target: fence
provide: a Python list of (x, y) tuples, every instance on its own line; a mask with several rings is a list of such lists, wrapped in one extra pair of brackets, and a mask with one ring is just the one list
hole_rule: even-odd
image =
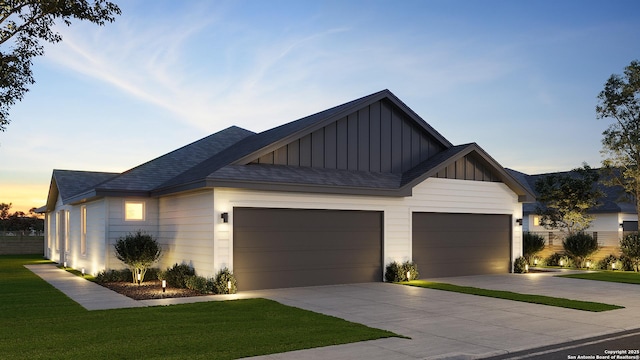
[[(619, 257), (621, 253), (619, 245), (620, 238), (628, 233), (627, 232), (623, 233), (619, 231), (600, 231), (598, 232), (586, 232), (594, 237), (598, 242), (600, 248), (591, 258), (591, 260), (596, 262), (612, 254)], [(549, 231), (547, 232), (530, 232), (541, 236), (545, 239), (546, 247), (536, 256), (544, 259), (555, 253), (564, 253), (563, 242), (566, 234), (558, 232)]]
[(6, 234), (0, 232), (0, 255), (36, 254), (40, 254), (44, 255), (44, 236), (40, 235), (23, 235), (10, 232), (6, 232)]

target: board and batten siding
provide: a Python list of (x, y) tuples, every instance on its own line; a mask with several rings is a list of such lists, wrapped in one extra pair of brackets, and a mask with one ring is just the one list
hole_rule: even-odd
[(215, 253), (213, 237), (214, 229), (214, 211), (213, 190), (195, 192), (159, 198), (159, 217), (158, 240), (164, 250), (164, 254), (160, 262), (160, 268), (169, 267), (176, 263), (180, 264), (185, 263), (195, 268), (198, 275), (210, 277), (214, 275), (213, 258)]
[[(430, 178), (413, 188), (413, 196), (403, 198), (290, 193), (261, 191), (225, 188), (215, 188), (214, 193), (215, 212), (214, 216), (216, 252), (214, 267), (216, 271), (225, 266), (233, 268), (233, 207), (289, 208), (344, 210), (371, 210), (384, 212), (383, 235), (384, 240), (383, 249), (384, 266), (393, 261), (404, 261), (412, 259), (412, 212), (431, 212), (493, 214), (512, 215), (512, 261), (522, 254), (522, 233), (521, 226), (515, 225), (515, 219), (522, 217), (522, 205), (517, 201), (518, 197), (503, 183), (434, 178)], [(223, 212), (229, 212), (229, 223), (225, 224), (218, 220)]]

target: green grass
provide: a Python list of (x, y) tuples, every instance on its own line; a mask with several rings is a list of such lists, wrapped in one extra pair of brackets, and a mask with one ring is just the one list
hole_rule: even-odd
[(28, 270), (22, 264), (44, 263), (40, 256), (0, 256), (0, 354), (2, 359), (49, 359), (53, 358), (86, 359), (230, 359), (397, 336), (393, 333), (300, 309), (286, 306), (266, 299), (253, 299), (141, 308), (94, 311), (86, 310)]
[(612, 282), (623, 283), (636, 284), (640, 284), (640, 273), (633, 272), (611, 271), (598, 271), (600, 272), (587, 273), (564, 275), (557, 275), (560, 277), (574, 278), (581, 279), (591, 280)]
[(507, 291), (493, 290), (465, 286), (461, 286), (445, 283), (430, 282), (422, 280), (415, 280), (408, 282), (401, 282), (401, 284), (439, 290), (482, 296), (516, 301), (553, 306), (593, 312), (600, 312), (623, 308), (622, 306), (613, 305), (601, 303), (575, 300), (538, 295), (516, 293)]

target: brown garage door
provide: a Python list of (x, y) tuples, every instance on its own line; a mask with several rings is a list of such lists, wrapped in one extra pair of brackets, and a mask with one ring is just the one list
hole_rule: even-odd
[(511, 234), (511, 216), (507, 215), (479, 214), (417, 213), (413, 213), (413, 239), (412, 243), (413, 259), (418, 266), (422, 278), (502, 273), (510, 272)]
[(251, 208), (234, 208), (233, 219), (233, 231), (234, 271), (240, 290), (247, 290), (382, 281), (382, 213), (369, 211), (349, 211)]

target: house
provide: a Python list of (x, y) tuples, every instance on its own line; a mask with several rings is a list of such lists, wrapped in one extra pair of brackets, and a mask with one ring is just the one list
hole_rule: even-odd
[[(637, 231), (638, 221), (636, 209), (634, 203), (626, 200), (621, 186), (608, 186), (598, 182), (598, 187), (604, 195), (598, 201), (598, 206), (590, 210), (589, 214), (593, 216), (594, 220), (586, 231), (594, 236), (602, 248), (599, 253), (599, 257), (618, 252), (619, 242), (625, 232), (632, 231)], [(547, 239), (547, 244), (558, 252), (562, 247), (562, 240), (565, 235), (558, 230), (547, 229), (540, 225), (540, 219), (535, 210), (541, 205), (537, 202), (523, 203), (523, 230), (540, 234)], [(535, 185), (538, 180), (544, 177), (554, 175), (565, 175), (571, 172), (558, 172), (529, 175), (508, 169), (506, 170), (528, 187), (529, 191), (537, 195), (535, 191)]]
[(522, 228), (516, 220), (522, 218), (522, 202), (534, 201), (534, 194), (475, 143), (454, 146), (388, 90), (384, 90), (260, 133), (233, 126), (120, 174), (112, 173), (54, 170), (46, 206), (46, 257), (94, 273), (104, 269), (125, 267), (114, 255), (113, 245), (120, 236), (141, 229), (154, 235), (165, 250), (160, 267), (182, 262), (192, 266), (200, 276), (211, 276), (226, 266), (234, 272), (240, 290), (381, 281), (385, 265), (393, 261), (415, 260), (423, 277), (435, 277), (510, 272), (514, 259), (521, 255)]

